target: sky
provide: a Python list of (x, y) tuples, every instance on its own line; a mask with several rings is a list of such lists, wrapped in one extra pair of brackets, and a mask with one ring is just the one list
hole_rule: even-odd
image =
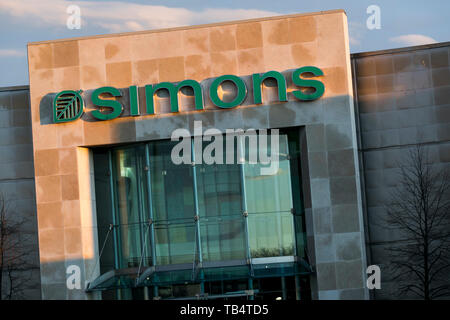
[[(314, 12), (337, 9), (344, 9), (348, 17), (351, 53), (403, 47), (440, 42), (450, 41), (450, 0), (444, 0), (261, 0), (166, 0), (152, 1), (134, 0), (128, 1), (90, 0), (82, 1), (60, 0), (0, 0), (0, 87), (23, 85), (28, 85), (28, 78), (26, 44), (29, 42), (133, 31), (146, 30), (228, 21), (287, 14)], [(68, 28), (67, 21), (77, 21), (69, 18), (75, 11), (66, 12), (71, 5), (76, 5), (80, 10), (80, 29)], [(379, 15), (374, 16), (375, 12), (367, 9), (374, 5), (379, 8)]]

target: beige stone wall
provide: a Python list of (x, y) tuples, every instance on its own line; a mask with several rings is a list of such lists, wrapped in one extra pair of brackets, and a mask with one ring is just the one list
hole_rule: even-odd
[[(323, 157), (333, 148), (333, 137), (343, 136), (343, 143), (337, 142), (337, 149), (347, 148), (350, 153), (356, 154), (346, 14), (341, 10), (314, 14), (285, 16), (194, 27), (35, 43), (28, 45), (31, 104), (41, 267), (43, 298), (85, 298), (84, 293), (65, 289), (65, 266), (75, 263), (82, 264), (85, 279), (90, 280), (97, 270), (90, 270), (96, 257), (95, 202), (91, 184), (92, 166), (90, 159), (89, 146), (168, 138), (172, 129), (183, 127), (191, 128), (193, 119), (203, 120), (209, 125), (221, 128), (255, 126), (259, 128), (306, 125), (312, 155)], [(51, 124), (52, 95), (62, 90), (91, 90), (105, 85), (123, 88), (133, 85), (141, 86), (166, 81), (175, 82), (191, 78), (208, 84), (209, 79), (225, 74), (244, 76), (271, 70), (283, 72), (307, 65), (318, 66), (326, 74), (322, 79), (326, 88), (324, 97), (308, 104), (297, 102), (290, 93), (288, 103), (271, 106), (266, 102), (260, 106), (252, 106), (248, 96), (243, 106), (230, 110), (221, 110), (212, 106), (209, 97), (205, 97), (206, 110), (187, 112), (182, 104), (180, 114), (165, 114), (165, 108), (157, 108), (157, 114), (138, 117), (122, 117), (106, 122), (90, 121), (86, 114), (79, 120), (63, 124)], [(338, 297), (343, 289), (359, 290), (355, 296), (364, 297), (361, 271), (365, 263), (365, 253), (362, 247), (350, 267), (357, 270), (356, 282), (349, 286), (337, 275), (339, 268), (335, 253), (327, 266), (318, 269), (319, 292), (324, 291), (324, 297)], [(325, 207), (332, 210), (335, 203), (332, 182), (327, 173), (326, 177), (311, 177), (312, 188), (324, 185)], [(351, 174), (340, 183), (348, 183), (355, 194), (359, 192), (357, 160), (350, 163)], [(355, 195), (353, 206), (355, 218), (361, 222), (359, 195)], [(312, 211), (322, 206), (323, 199), (312, 197)], [(320, 147), (311, 141), (319, 137), (329, 142)], [(358, 247), (362, 242), (361, 230), (355, 230)], [(319, 285), (328, 281), (320, 275), (331, 277), (332, 284), (328, 286)], [(311, 237), (315, 235), (313, 224), (309, 230)], [(289, 91), (295, 88), (288, 80)], [(309, 165), (314, 171), (315, 162)], [(159, 101), (158, 105), (164, 106), (164, 101)], [(87, 111), (91, 107), (87, 100)]]

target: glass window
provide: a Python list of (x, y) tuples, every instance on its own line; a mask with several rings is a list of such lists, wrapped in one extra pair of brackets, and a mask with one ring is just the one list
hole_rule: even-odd
[[(295, 238), (293, 220), (291, 211), (293, 207), (292, 199), (290, 166), (288, 158), (289, 153), (287, 135), (281, 134), (279, 137), (278, 160), (279, 158), (278, 167), (275, 166), (273, 171), (268, 174), (262, 174), (261, 169), (269, 166), (260, 163), (254, 164), (246, 162), (244, 166), (245, 178), (245, 194), (247, 199), (248, 213), (249, 240), (252, 258), (263, 257), (293, 255)], [(271, 148), (270, 139), (267, 139), (267, 146), (259, 150), (268, 155), (277, 156), (275, 148)], [(246, 145), (247, 153), (254, 152), (248, 149), (248, 145)]]
[(194, 256), (196, 248), (195, 233), (195, 216), (193, 183), (192, 166), (184, 164), (176, 165), (171, 161), (171, 151), (176, 142), (168, 141), (161, 141), (149, 144), (150, 156), (151, 194), (155, 227), (156, 261), (158, 265), (186, 263), (192, 263), (194, 260)]
[(238, 164), (220, 165), (202, 165), (196, 166), (197, 187), (198, 195), (200, 222), (199, 220), (202, 248), (202, 257), (204, 261), (245, 259), (246, 255), (245, 244), (245, 222), (242, 213), (242, 205), (240, 175), (240, 169)]
[[(224, 153), (223, 164), (198, 164), (195, 166), (198, 203), (200, 237), (203, 261), (218, 261), (242, 259), (246, 259), (245, 230), (245, 222), (242, 212), (242, 190), (239, 164), (226, 164), (225, 154)], [(236, 154), (237, 147), (234, 143), (234, 154)], [(203, 149), (207, 144), (205, 143)]]
[[(147, 246), (144, 253), (144, 237), (148, 237), (147, 225), (148, 218), (146, 204), (146, 185), (143, 173), (145, 165), (144, 148), (141, 146), (137, 147), (129, 147), (121, 149), (116, 149), (112, 152), (113, 180), (115, 190), (117, 231), (119, 247), (119, 261), (122, 268), (139, 266), (143, 252), (146, 257), (151, 257)], [(148, 259), (145, 263), (149, 263)]]
[[(278, 148), (271, 144), (270, 137), (257, 136), (259, 149), (251, 149), (249, 144), (235, 139), (234, 154), (238, 154), (237, 150), (244, 150), (246, 162), (231, 164), (186, 164), (174, 165), (170, 153), (177, 142), (167, 141), (157, 141), (95, 151), (95, 170), (99, 247), (105, 247), (100, 264), (102, 273), (114, 268), (130, 268), (184, 264), (193, 264), (192, 268), (184, 266), (171, 266), (164, 279), (162, 272), (148, 281), (154, 285), (172, 285), (176, 283), (207, 281), (212, 277), (214, 281), (247, 279), (250, 273), (244, 259), (255, 258), (294, 256), (305, 257), (305, 235), (301, 188), (299, 128), (286, 130), (280, 134)], [(272, 158), (276, 156), (279, 160), (273, 170), (267, 170), (269, 165), (249, 162), (249, 157), (255, 153), (266, 154)], [(200, 261), (209, 262), (203, 268), (195, 264)], [(290, 275), (299, 274), (294, 270)], [(261, 139), (266, 139), (266, 143), (262, 143)]]

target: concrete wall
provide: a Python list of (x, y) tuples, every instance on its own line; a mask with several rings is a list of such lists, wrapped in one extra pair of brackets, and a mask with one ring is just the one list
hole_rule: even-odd
[[(305, 126), (311, 202), (308, 213), (308, 237), (314, 245), (317, 290), (316, 297), (323, 299), (356, 298), (363, 299), (368, 297), (364, 279), (366, 261), (354, 111), (347, 23), (346, 14), (341, 10), (311, 14), (286, 16), (193, 27), (29, 44), (28, 48), (34, 156), (35, 161), (37, 211), (39, 228), (42, 292), (44, 299), (89, 298), (81, 291), (67, 290), (65, 284), (65, 267), (73, 263), (81, 267), (84, 282), (98, 275), (98, 268), (93, 270), (98, 253), (94, 188), (92, 176), (92, 159), (87, 147), (168, 138), (173, 130), (179, 128), (192, 129), (193, 120), (202, 120), (204, 128), (271, 128), (297, 126)], [(179, 114), (167, 113), (167, 96), (157, 96), (157, 115), (129, 117), (126, 109), (122, 117), (106, 122), (93, 121), (90, 111), (94, 108), (88, 97), (90, 90), (106, 85), (122, 88), (132, 85), (141, 86), (166, 81), (175, 82), (190, 78), (201, 82), (202, 87), (208, 87), (212, 79), (223, 74), (234, 74), (240, 76), (249, 84), (249, 75), (274, 70), (282, 72), (289, 77), (293, 69), (310, 64), (324, 70), (325, 95), (318, 100), (306, 103), (296, 100), (290, 92), (286, 103), (275, 103), (270, 98), (261, 105), (253, 106), (251, 90), (242, 106), (227, 110), (213, 106), (205, 89), (205, 111), (192, 111), (189, 97), (180, 94), (182, 101)], [(57, 91), (83, 89), (86, 104), (85, 115), (79, 120), (63, 124), (52, 123), (52, 99)], [(297, 90), (295, 86), (288, 80), (288, 91)], [(127, 108), (127, 98), (125, 93), (122, 102)]]
[[(17, 236), (20, 240), (20, 248), (27, 253), (27, 260), (26, 270), (17, 272), (15, 276), (20, 277), (20, 285), (12, 285), (18, 290), (17, 294), (13, 294), (13, 299), (40, 299), (40, 282), (36, 211), (32, 140), (29, 101), (29, 87), (0, 88), (0, 192), (6, 203), (8, 221), (15, 224), (21, 221)], [(4, 290), (8, 289), (4, 285)]]
[[(367, 243), (371, 263), (380, 265), (383, 270), (387, 270), (390, 258), (385, 249), (399, 240), (399, 232), (387, 228), (383, 223), (390, 195), (399, 183), (399, 164), (405, 161), (410, 147), (417, 143), (424, 143), (429, 152), (430, 158), (436, 168), (450, 168), (450, 73), (449, 64), (450, 42), (441, 44), (353, 55), (355, 79), (357, 90), (357, 106), (356, 111), (359, 118), (361, 141), (360, 148), (364, 170), (366, 208), (368, 235)], [(382, 276), (382, 289), (374, 292), (375, 298), (396, 298), (398, 283), (392, 282), (390, 273), (384, 272)]]

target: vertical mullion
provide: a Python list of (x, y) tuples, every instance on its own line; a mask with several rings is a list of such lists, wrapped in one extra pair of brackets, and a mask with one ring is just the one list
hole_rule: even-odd
[(168, 241), (167, 244), (168, 260), (169, 264), (172, 263), (171, 246), (171, 239), (170, 234), (171, 236), (170, 227), (170, 218), (171, 220), (168, 204), (167, 197), (168, 191), (167, 193), (166, 175), (167, 177), (166, 164), (166, 155), (162, 152), (161, 157), (162, 160), (161, 165), (161, 173), (163, 176), (162, 181), (164, 193), (164, 209), (165, 215), (166, 225), (164, 230)]
[[(145, 158), (146, 172), (147, 194), (148, 206), (149, 210), (150, 228), (151, 251), (152, 257), (152, 266), (156, 266), (157, 261), (156, 258), (156, 247), (154, 227), (154, 217), (152, 199), (151, 178), (150, 163), (149, 146), (147, 142), (145, 145)], [(154, 297), (158, 296), (157, 286), (154, 286)]]
[[(293, 196), (294, 188), (292, 181), (292, 168), (293, 164), (292, 162), (295, 158), (295, 154), (291, 156), (291, 150), (289, 146), (290, 145), (290, 141), (292, 134), (287, 134), (287, 146), (288, 150), (287, 150), (289, 165), (289, 169), (290, 171), (288, 177), (289, 177), (289, 181), (291, 188), (291, 200), (293, 211), (292, 217), (293, 221), (294, 241), (294, 255), (296, 256), (294, 270), (297, 271), (299, 267), (298, 264), (298, 248), (297, 240), (296, 217), (296, 213), (297, 215), (296, 209), (301, 210), (301, 208), (295, 208)], [(301, 289), (300, 278), (299, 274), (295, 274), (295, 286), (296, 300), (301, 300)], [(299, 154), (298, 159), (301, 166), (300, 160), (301, 158)], [(300, 146), (298, 143), (297, 147), (300, 151)], [(301, 188), (301, 180), (298, 187)], [(300, 231), (303, 237), (303, 230)], [(301, 178), (301, 174), (297, 175)], [(297, 130), (298, 136), (300, 134)], [(303, 244), (306, 244), (305, 240)]]
[(191, 157), (192, 163), (193, 185), (194, 206), (195, 216), (196, 238), (198, 254), (200, 267), (201, 293), (202, 295), (204, 292), (204, 288), (202, 264), (203, 259), (202, 254), (202, 247), (200, 229), (200, 221), (198, 199), (197, 181), (196, 168), (195, 149), (194, 140), (195, 139), (191, 138)]
[(147, 143), (145, 146), (146, 175), (147, 191), (147, 196), (149, 211), (149, 219), (151, 220), (150, 233), (151, 246), (152, 258), (152, 265), (155, 266), (156, 264), (156, 247), (154, 229), (154, 218), (152, 200), (151, 179), (150, 164), (149, 147)]
[[(215, 198), (216, 208), (216, 215), (220, 218), (216, 221), (220, 221), (219, 219), (222, 217), (222, 212), (219, 203), (218, 191), (219, 187), (218, 188), (219, 181), (217, 173), (217, 163), (213, 168), (213, 172), (215, 188), (216, 200)], [(219, 236), (218, 242), (218, 246), (219, 256), (222, 257), (222, 238), (223, 237)], [(217, 223), (217, 227), (219, 235), (220, 233), (220, 227), (218, 222)]]
[[(242, 213), (244, 220), (245, 243), (246, 245), (246, 254), (247, 262), (250, 266), (251, 276), (253, 276), (253, 270), (251, 264), (251, 255), (249, 239), (248, 222), (248, 211), (246, 191), (245, 180), (245, 148), (244, 137), (238, 134), (237, 139), (237, 148), (241, 151), (237, 153), (237, 159), (239, 166), (240, 170), (241, 190), (241, 198), (242, 208), (243, 212)], [(239, 155), (244, 159), (238, 159)]]
[(116, 215), (116, 207), (115, 194), (114, 181), (113, 172), (112, 157), (112, 153), (110, 149), (108, 152), (109, 178), (110, 182), (111, 213), (112, 213), (113, 230), (114, 252), (114, 259), (115, 269), (120, 269), (119, 256), (119, 249), (120, 245), (118, 239), (119, 238), (118, 231), (119, 226)]
[(300, 277), (297, 273), (297, 275), (295, 275), (295, 286), (296, 296), (296, 300), (301, 300), (301, 290), (300, 292), (301, 288), (300, 281)]
[(141, 178), (142, 166), (139, 157), (139, 152), (140, 146), (133, 148), (135, 160), (136, 168), (136, 180), (137, 188), (138, 210), (139, 210), (138, 214), (139, 224), (138, 224), (140, 244), (140, 248), (142, 256), (139, 258), (143, 259), (143, 256), (146, 255), (145, 241), (144, 237), (146, 232), (144, 216), (144, 205), (142, 193), (143, 192), (141, 182)]
[[(113, 172), (112, 153), (110, 149), (108, 152), (109, 171), (110, 183), (111, 207), (113, 226), (114, 254), (114, 259), (115, 269), (120, 269), (120, 256), (121, 252), (120, 245), (120, 226), (118, 223), (116, 213), (116, 202), (115, 198), (114, 177)], [(116, 292), (118, 300), (122, 300), (122, 289), (116, 289)]]
[(248, 280), (248, 290), (252, 293), (248, 296), (248, 300), (254, 300), (254, 291), (253, 280), (254, 279), (250, 278)]
[(291, 214), (292, 218), (292, 230), (293, 234), (294, 250), (293, 255), (297, 257), (297, 238), (296, 229), (295, 224), (296, 226), (295, 215), (295, 211), (293, 197), (293, 189), (291, 175), (291, 159), (292, 159), (289, 146), (289, 135), (286, 134), (286, 141), (287, 153), (288, 167), (289, 171), (288, 178), (290, 189)]

